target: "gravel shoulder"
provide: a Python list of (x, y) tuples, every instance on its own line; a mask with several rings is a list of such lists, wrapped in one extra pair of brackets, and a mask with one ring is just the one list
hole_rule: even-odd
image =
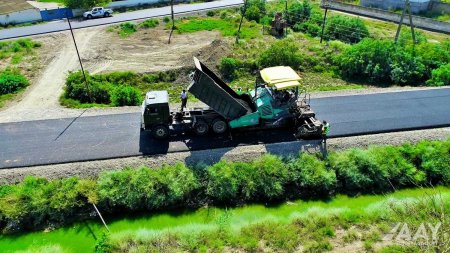
[[(300, 141), (285, 143), (281, 143), (262, 145), (243, 146), (232, 148), (226, 148), (200, 151), (172, 153), (164, 155), (151, 156), (143, 157), (145, 156), (84, 162), (32, 167), (9, 169), (0, 170), (0, 184), (16, 183), (22, 181), (24, 177), (31, 175), (53, 179), (75, 176), (85, 178), (98, 176), (99, 173), (110, 170), (119, 170), (128, 167), (137, 168), (142, 166), (146, 166), (156, 168), (165, 164), (174, 164), (180, 162), (190, 165), (203, 164), (212, 164), (217, 162), (221, 159), (232, 161), (248, 161), (256, 158), (264, 154), (269, 153), (284, 156), (295, 155), (301, 152), (308, 152), (312, 153), (325, 151), (325, 147), (318, 140), (312, 141)], [(409, 142), (414, 143), (424, 140), (444, 140), (450, 137), (450, 128), (433, 129), (390, 133), (330, 139), (326, 148), (327, 152), (352, 148), (364, 148), (374, 145), (398, 145)]]

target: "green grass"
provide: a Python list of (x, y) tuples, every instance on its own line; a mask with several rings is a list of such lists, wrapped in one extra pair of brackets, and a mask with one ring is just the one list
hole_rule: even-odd
[(41, 44), (30, 39), (18, 39), (20, 40), (6, 41), (0, 41), (0, 60), (9, 60), (11, 64), (16, 65), (22, 61), (25, 56), (29, 56), (35, 54), (34, 49), (41, 47)]
[[(234, 208), (203, 208), (193, 211), (186, 210), (162, 213), (151, 213), (125, 217), (106, 217), (112, 240), (115, 244), (120, 244), (125, 240), (137, 241), (141, 244), (150, 241), (153, 237), (164, 238), (168, 233), (179, 236), (185, 235), (197, 236), (202, 233), (203, 239), (213, 238), (217, 230), (240, 232), (243, 228), (249, 232), (241, 237), (247, 240), (247, 245), (243, 245), (243, 241), (235, 239), (235, 246), (252, 247), (251, 239), (259, 229), (262, 234), (270, 232), (265, 223), (286, 233), (276, 235), (280, 241), (288, 239), (291, 235), (308, 243), (309, 247), (327, 247), (326, 241), (333, 237), (335, 227), (343, 224), (347, 231), (353, 231), (344, 224), (357, 223), (361, 230), (369, 232), (370, 228), (383, 223), (378, 217), (389, 209), (387, 203), (398, 203), (402, 200), (409, 200), (429, 194), (435, 194), (439, 191), (447, 200), (450, 196), (450, 188), (439, 187), (435, 189), (410, 189), (398, 191), (387, 195), (369, 195), (352, 198), (347, 196), (340, 195), (328, 201), (296, 201), (273, 206), (257, 205), (250, 205)], [(0, 247), (5, 253), (26, 250), (37, 252), (43, 248), (46, 253), (50, 248), (56, 252), (93, 252), (96, 241), (104, 232), (101, 222), (97, 220), (78, 224), (65, 228), (44, 232), (27, 233), (14, 236), (0, 236)], [(311, 221), (323, 220), (325, 225), (318, 228), (313, 224), (305, 223), (305, 229), (295, 234), (290, 231), (283, 230), (282, 224), (288, 224), (286, 228), (299, 228), (292, 222), (296, 220)], [(367, 233), (365, 237), (366, 241), (375, 235)], [(287, 245), (278, 245), (279, 249)], [(220, 237), (216, 240), (220, 245)], [(206, 244), (211, 247), (215, 244)], [(276, 242), (270, 242), (276, 246)], [(203, 243), (211, 243), (207, 241)]]
[[(211, 17), (205, 18), (190, 18), (180, 21), (176, 22), (176, 27), (178, 32), (183, 33), (191, 33), (201, 31), (219, 31), (222, 35), (226, 37), (231, 36), (236, 36), (237, 34), (239, 23), (239, 19), (237, 18), (232, 19), (232, 18), (223, 19)], [(262, 26), (254, 22), (249, 22), (245, 21), (242, 26), (241, 31), (240, 37), (243, 39), (253, 39), (262, 37)]]

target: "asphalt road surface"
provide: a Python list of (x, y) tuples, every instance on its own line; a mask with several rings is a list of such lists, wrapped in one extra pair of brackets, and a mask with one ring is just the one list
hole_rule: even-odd
[[(266, 143), (295, 141), (292, 133), (286, 130), (247, 132), (233, 135), (232, 141), (228, 136), (213, 136), (199, 137), (192, 135), (172, 136), (170, 141), (156, 141), (146, 132), (141, 133), (139, 126), (140, 118), (139, 113), (130, 113), (114, 115), (62, 119), (0, 124), (0, 168), (7, 168), (68, 162), (124, 157), (130, 156), (164, 154), (170, 152), (200, 150)], [(331, 123), (331, 137), (347, 136), (414, 129), (450, 126), (450, 88), (443, 89), (349, 96), (315, 99), (310, 102), (319, 119), (325, 119)]]
[[(113, 14), (113, 16), (108, 18), (101, 18), (89, 20), (75, 20), (71, 21), (72, 27), (74, 29), (86, 28), (87, 27), (103, 25), (147, 18), (157, 17), (171, 15), (170, 6), (165, 7), (148, 9), (137, 11)], [(30, 26), (13, 28), (0, 30), (0, 40), (49, 33), (69, 30), (69, 26), (67, 20), (61, 20), (48, 23)], [(216, 1), (194, 4), (189, 4), (175, 5), (174, 8), (176, 15), (203, 10), (222, 8), (232, 6), (243, 4), (243, 0), (220, 0)]]

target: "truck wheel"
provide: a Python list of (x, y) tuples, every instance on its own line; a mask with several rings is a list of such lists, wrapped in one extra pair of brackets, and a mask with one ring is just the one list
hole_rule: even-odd
[(88, 15), (87, 18), (88, 19), (92, 19), (92, 15)]
[(201, 136), (207, 134), (209, 130), (209, 127), (207, 123), (202, 120), (198, 121), (197, 121), (194, 126), (194, 131), (196, 134)]
[(155, 126), (152, 131), (154, 138), (159, 139), (166, 139), (169, 135), (169, 128), (167, 126), (163, 125), (157, 125), (159, 126)]
[(212, 129), (214, 133), (219, 134), (223, 134), (227, 129), (227, 124), (224, 120), (220, 119), (217, 119), (213, 121), (212, 125)]
[(109, 17), (110, 15), (108, 12), (104, 14), (104, 17)]

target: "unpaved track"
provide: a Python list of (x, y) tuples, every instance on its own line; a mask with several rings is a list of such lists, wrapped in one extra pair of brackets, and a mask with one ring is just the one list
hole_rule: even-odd
[[(22, 120), (29, 118), (36, 118), (37, 114), (44, 118), (48, 115), (55, 114), (55, 112), (64, 112), (66, 116), (76, 115), (79, 111), (62, 108), (59, 104), (58, 100), (60, 95), (63, 91), (63, 85), (68, 72), (78, 69), (80, 67), (77, 56), (76, 51), (69, 32), (66, 32), (62, 41), (62, 48), (58, 50), (57, 56), (53, 59), (41, 74), (35, 84), (31, 86), (29, 90), (24, 95), (21, 100), (0, 113), (0, 122), (8, 122)], [(76, 37), (80, 52), (85, 51), (88, 46), (91, 39), (96, 33), (96, 29), (86, 29), (83, 33)]]

